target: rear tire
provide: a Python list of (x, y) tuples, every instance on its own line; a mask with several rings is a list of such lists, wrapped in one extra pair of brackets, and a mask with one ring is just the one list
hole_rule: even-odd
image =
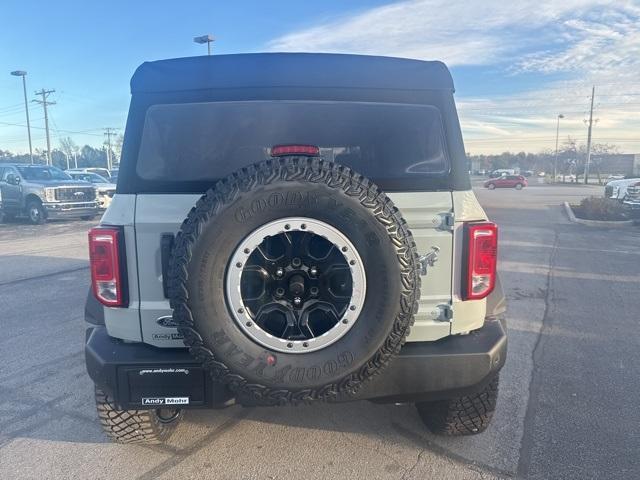
[(523, 187), (523, 185), (519, 183), (515, 185), (515, 189), (517, 190), (521, 190)]
[(46, 223), (46, 212), (40, 201), (35, 200), (31, 200), (27, 203), (27, 207), (26, 209), (28, 218), (30, 223), (34, 225), (40, 225)]
[(471, 395), (438, 401), (417, 403), (416, 407), (423, 422), (432, 433), (440, 435), (455, 436), (473, 435), (484, 432), (489, 425), (495, 410), (498, 393), (499, 375), (496, 375), (483, 389), (476, 393)]
[(486, 187), (490, 190), (494, 190), (496, 188), (495, 184), (491, 183)]
[(117, 410), (108, 395), (96, 387), (95, 392), (96, 405), (99, 419), (104, 431), (116, 443), (158, 444), (165, 442), (174, 431), (182, 416), (182, 411), (178, 409), (136, 410)]

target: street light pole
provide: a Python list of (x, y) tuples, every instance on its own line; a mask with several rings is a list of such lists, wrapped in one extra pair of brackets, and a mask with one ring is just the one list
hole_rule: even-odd
[(558, 113), (557, 118), (556, 140), (555, 149), (554, 170), (553, 182), (555, 183), (557, 180), (557, 169), (558, 155), (559, 133), (559, 125), (560, 119), (564, 118), (564, 114), (559, 114)]
[(202, 44), (206, 43), (207, 45), (207, 49), (209, 57), (211, 54), (211, 45), (215, 40), (215, 38), (211, 35), (209, 34), (201, 36), (195, 37), (193, 39), (195, 43)]
[(28, 135), (29, 149), (30, 161), (32, 165), (34, 162), (33, 158), (32, 143), (30, 128), (30, 121), (26, 88), (26, 79), (27, 71), (12, 71), (10, 75), (22, 77), (23, 88), (25, 107), (27, 125)]

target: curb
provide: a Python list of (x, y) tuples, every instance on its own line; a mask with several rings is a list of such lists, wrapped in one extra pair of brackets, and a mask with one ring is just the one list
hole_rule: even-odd
[(568, 217), (571, 222), (594, 227), (600, 227), (621, 228), (634, 225), (634, 220), (612, 221), (605, 221), (589, 220), (585, 219), (577, 218), (574, 213), (568, 202), (563, 202), (564, 209)]

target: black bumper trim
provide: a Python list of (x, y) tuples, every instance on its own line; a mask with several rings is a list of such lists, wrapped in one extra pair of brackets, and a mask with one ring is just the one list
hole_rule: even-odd
[[(488, 318), (483, 327), (466, 335), (451, 336), (435, 342), (415, 342), (407, 343), (385, 371), (366, 384), (356, 396), (341, 397), (336, 401), (349, 401), (365, 399), (381, 402), (412, 402), (454, 397), (469, 394), (481, 388), (495, 376), (505, 363), (507, 344), (505, 329), (500, 321)], [(144, 408), (142, 397), (172, 397), (189, 398), (190, 402), (185, 408), (219, 407), (229, 402), (233, 395), (222, 385), (215, 383), (185, 349), (163, 349), (140, 343), (127, 343), (108, 336), (105, 327), (99, 326), (88, 329), (85, 351), (88, 373), (97, 386), (110, 394), (120, 409)], [(244, 399), (236, 399), (241, 403), (249, 405), (251, 401)]]
[(105, 325), (105, 321), (104, 308), (102, 304), (98, 301), (93, 293), (92, 289), (90, 286), (89, 288), (85, 305), (85, 321), (91, 324), (96, 325)]
[(483, 327), (466, 335), (455, 335), (433, 342), (412, 342), (405, 344), (400, 353), (383, 373), (365, 385), (355, 398), (360, 399), (370, 399), (381, 403), (437, 400), (465, 395), (479, 390), (493, 378), (505, 364), (507, 350), (507, 336), (502, 322), (492, 318), (486, 320)]

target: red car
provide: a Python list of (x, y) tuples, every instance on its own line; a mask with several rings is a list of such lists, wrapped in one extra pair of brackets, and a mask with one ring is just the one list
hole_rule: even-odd
[(521, 175), (508, 175), (497, 178), (491, 179), (485, 182), (484, 186), (489, 189), (502, 188), (515, 188), (519, 190), (528, 185), (527, 181), (525, 177)]

